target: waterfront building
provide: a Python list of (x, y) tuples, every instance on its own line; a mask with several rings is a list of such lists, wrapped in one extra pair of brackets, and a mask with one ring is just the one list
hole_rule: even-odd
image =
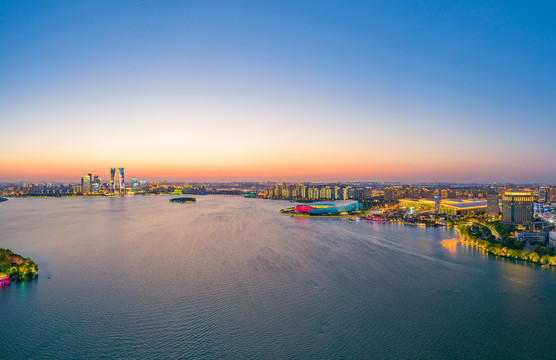
[(140, 181), (139, 183), (139, 187), (141, 191), (145, 191), (147, 188), (147, 182), (143, 180), (144, 181)]
[(531, 243), (529, 244), (536, 243), (543, 243), (547, 240), (548, 236), (549, 235), (545, 232), (516, 232), (515, 235), (515, 239), (524, 242)]
[(304, 213), (312, 215), (318, 215), (341, 214), (339, 213), (358, 211), (359, 209), (359, 202), (351, 200), (340, 200), (336, 201), (328, 201), (316, 202), (305, 204), (295, 206), (294, 211), (297, 213)]
[(110, 171), (110, 191), (115, 194), (116, 188), (120, 194), (121, 192), (121, 194), (125, 192), (124, 168), (111, 168)]
[(502, 222), (511, 225), (520, 225), (532, 227), (533, 219), (533, 195), (529, 192), (506, 192), (502, 198)]
[(138, 181), (137, 179), (132, 179), (132, 189), (133, 191), (137, 191), (139, 190), (139, 186)]
[(444, 199), (437, 206), (437, 202), (433, 199), (400, 199), (399, 201), (401, 209), (410, 209), (412, 208), (417, 211), (423, 211), (434, 212), (436, 207), (438, 206), (438, 213), (455, 216), (456, 215), (463, 215), (474, 212), (486, 211), (487, 206), (487, 202), (480, 199)]

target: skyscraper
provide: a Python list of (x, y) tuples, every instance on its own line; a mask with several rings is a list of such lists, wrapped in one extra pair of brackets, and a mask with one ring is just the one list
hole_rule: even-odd
[(111, 168), (110, 171), (111, 176), (110, 179), (110, 192), (115, 193), (117, 189), (120, 194), (124, 192), (125, 190), (124, 172), (124, 168)]
[(493, 191), (492, 191), (487, 194), (487, 219), (490, 220), (497, 219), (499, 216), (499, 200), (498, 193)]
[(524, 225), (532, 227), (533, 219), (533, 196), (527, 192), (506, 192), (502, 198), (502, 222), (513, 225)]
[(91, 179), (90, 175), (83, 175), (81, 181), (81, 189), (82, 193), (87, 193), (91, 192)]

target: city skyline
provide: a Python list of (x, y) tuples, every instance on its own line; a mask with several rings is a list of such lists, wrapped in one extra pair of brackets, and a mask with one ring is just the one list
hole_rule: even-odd
[(285, 2), (263, 4), (255, 2), (161, 3), (138, 1), (117, 3), (103, 2), (70, 4), (5, 2), (0, 5), (2, 55), (0, 61), (0, 121), (3, 137), (0, 143), (0, 181), (72, 181), (94, 169), (106, 181), (109, 167), (124, 166), (126, 173), (145, 180), (194, 181), (360, 181), (515, 183), (556, 183), (555, 151), (556, 71), (552, 65), (556, 55), (556, 24), (552, 21), (553, 5), (539, 2), (527, 3), (495, 1), (480, 4), (384, 3)]

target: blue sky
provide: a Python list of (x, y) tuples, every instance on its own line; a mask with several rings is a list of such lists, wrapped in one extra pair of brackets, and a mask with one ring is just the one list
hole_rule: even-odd
[[(379, 2), (321, 1), (190, 1), (45, 2), (0, 1), (0, 124), (7, 140), (0, 144), (0, 165), (7, 170), (0, 180), (67, 179), (101, 168), (124, 165), (146, 178), (167, 177), (186, 180), (200, 178), (241, 178), (319, 180), (485, 181), (556, 182), (554, 133), (556, 129), (556, 24), (553, 20), (556, 7), (552, 2), (484, 1), (480, 2), (390, 1)], [(185, 136), (196, 138), (185, 145), (180, 142)]]

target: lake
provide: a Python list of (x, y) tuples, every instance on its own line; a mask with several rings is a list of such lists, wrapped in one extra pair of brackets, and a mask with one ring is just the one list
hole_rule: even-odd
[(113, 198), (14, 198), (0, 205), (0, 245), (39, 263), (39, 279), (0, 288), (0, 357), (10, 359), (72, 359), (134, 358), (143, 359), (206, 358), (337, 359), (554, 359), (554, 318), (556, 314), (556, 270), (487, 255), (468, 245), (441, 242), (456, 236), (453, 230), (325, 219), (294, 218), (280, 215), (278, 210), (290, 206), (289, 202), (219, 196), (196, 196), (197, 203), (179, 204), (169, 202), (170, 196), (130, 196)]

